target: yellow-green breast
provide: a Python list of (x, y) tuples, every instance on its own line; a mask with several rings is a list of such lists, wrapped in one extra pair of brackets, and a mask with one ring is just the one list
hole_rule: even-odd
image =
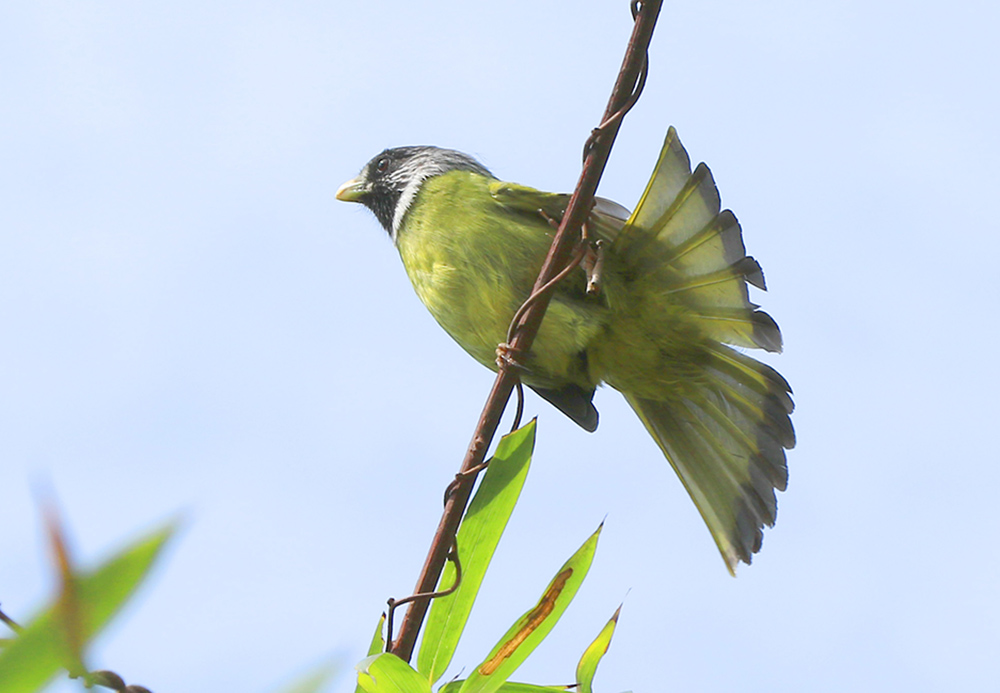
[[(514, 313), (527, 297), (551, 241), (551, 228), (544, 219), (509, 210), (491, 197), (489, 186), (493, 180), (469, 171), (454, 171), (426, 180), (403, 218), (397, 236), (397, 248), (418, 296), (442, 327), (479, 362), (494, 369), (496, 345), (506, 340), (507, 328)], [(525, 381), (545, 385), (572, 383), (593, 386), (589, 375), (580, 372), (579, 356), (603, 329), (600, 307), (556, 299), (551, 304), (527, 365), (532, 371)]]

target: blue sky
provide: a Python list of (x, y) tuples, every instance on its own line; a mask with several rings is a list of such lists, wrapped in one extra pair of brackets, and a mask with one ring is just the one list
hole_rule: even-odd
[[(93, 562), (136, 533), (182, 513), (185, 529), (145, 590), (96, 647), (91, 661), (159, 691), (262, 690), (332, 653), (357, 661), (386, 598), (410, 591), (439, 515), (441, 492), (460, 460), (493, 377), (452, 343), (418, 302), (383, 231), (363, 209), (334, 201), (335, 188), (386, 145), (437, 144), (473, 153), (502, 178), (550, 190), (570, 190), (578, 177), (581, 145), (603, 109), (631, 28), (626, 2), (395, 3), (152, 2), (5, 3), (0, 10), (0, 597), (5, 612), (23, 617), (52, 589), (32, 487), (40, 478), (56, 491), (83, 562)], [(517, 678), (565, 684), (581, 651), (624, 598), (620, 629), (596, 679), (601, 691), (987, 690), (1000, 674), (998, 455), (995, 442), (1000, 235), (994, 202), (1000, 182), (998, 7), (993, 2), (707, 2), (665, 6), (654, 40), (646, 92), (623, 127), (599, 192), (630, 207), (640, 195), (668, 126), (674, 125), (694, 161), (707, 161), (771, 289), (755, 297), (782, 327), (787, 352), (771, 359), (796, 390), (798, 447), (790, 456), (790, 484), (755, 564), (730, 579), (697, 513), (653, 443), (617, 392), (598, 392), (601, 428), (590, 436), (532, 395), (527, 412), (540, 418), (533, 470), (456, 659), (468, 672), (603, 518), (608, 518), (592, 573), (569, 613)]]

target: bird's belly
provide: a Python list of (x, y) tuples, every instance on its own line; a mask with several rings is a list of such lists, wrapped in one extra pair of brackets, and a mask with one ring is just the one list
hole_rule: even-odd
[[(527, 291), (519, 291), (507, 277), (458, 268), (447, 263), (439, 262), (419, 267), (406, 267), (418, 296), (441, 326), (475, 359), (492, 370), (496, 370), (496, 351), (499, 344), (507, 341), (507, 332), (512, 317), (525, 298)], [(548, 388), (558, 388), (572, 382), (588, 390), (597, 384), (600, 376), (588, 366), (585, 353), (604, 328), (603, 322), (590, 313), (556, 299), (551, 303), (529, 354), (522, 362), (525, 369), (521, 377), (526, 384)]]
[[(430, 181), (408, 213), (404, 230), (399, 233), (396, 246), (416, 293), (445, 331), (479, 362), (495, 371), (497, 346), (506, 341), (511, 318), (529, 294), (550, 242), (545, 223), (527, 224), (513, 216), (496, 217), (495, 203), (488, 193), (474, 197), (459, 210), (453, 205), (458, 193), (447, 189), (448, 176), (441, 176)], [(595, 306), (587, 306), (556, 296), (550, 305), (531, 350), (523, 362), (525, 383), (552, 388), (571, 382), (592, 387), (583, 352), (603, 328)], [(427, 204), (438, 193), (446, 198), (438, 205)]]
[(480, 363), (495, 369), (495, 354), (497, 345), (505, 341), (507, 328), (519, 302), (514, 296), (514, 288), (500, 278), (477, 275), (467, 267), (461, 268), (446, 262), (437, 261), (406, 268), (419, 298), (446, 332)]

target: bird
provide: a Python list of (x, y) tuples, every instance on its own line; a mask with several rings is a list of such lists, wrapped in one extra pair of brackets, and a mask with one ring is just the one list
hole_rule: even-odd
[[(776, 491), (785, 491), (788, 479), (786, 451), (795, 446), (790, 385), (775, 369), (745, 354), (747, 348), (780, 353), (783, 341), (777, 323), (749, 299), (749, 286), (766, 290), (762, 267), (746, 252), (738, 219), (722, 205), (711, 171), (703, 162), (693, 169), (674, 128), (670, 127), (648, 184), (633, 211), (604, 198), (597, 198), (584, 226), (591, 243), (588, 258), (557, 285), (531, 350), (517, 361), (521, 381), (587, 431), (596, 431), (599, 419), (593, 400), (596, 388), (604, 383), (623, 394), (679, 477), (708, 528), (731, 574), (761, 549), (764, 528), (774, 526), (777, 510)], [(513, 315), (528, 297), (570, 197), (500, 180), (474, 158), (454, 150), (429, 146), (405, 146), (383, 150), (335, 192), (336, 199), (366, 206), (392, 239), (418, 297), (445, 331), (478, 362), (494, 370)]]

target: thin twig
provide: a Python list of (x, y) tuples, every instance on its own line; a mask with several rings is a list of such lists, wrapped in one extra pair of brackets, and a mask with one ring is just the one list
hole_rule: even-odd
[[(582, 172), (532, 291), (534, 295), (565, 268), (573, 247), (580, 237), (580, 230), (591, 210), (594, 196), (623, 116), (639, 96), (647, 65), (646, 54), (663, 0), (633, 1), (631, 5), (635, 22), (624, 60), (598, 132), (589, 139)], [(419, 595), (432, 592), (436, 586), (475, 481), (475, 474), (461, 479), (450, 495), (414, 592)], [(482, 464), (510, 395), (519, 379), (513, 369), (501, 368), (483, 410), (460, 471), (466, 472)], [(389, 630), (390, 651), (409, 662), (430, 601), (429, 597), (414, 600), (407, 612), (397, 638), (393, 641)], [(528, 354), (552, 295), (543, 292), (521, 317), (509, 346), (512, 354)]]
[(517, 404), (514, 420), (511, 427), (511, 434), (520, 427), (524, 409), (524, 391), (522, 383), (519, 380), (516, 384)]
[(462, 569), (459, 557), (456, 538), (453, 542), (451, 551), (447, 554), (447, 559), (455, 565), (455, 578), (453, 584), (446, 589), (434, 592), (413, 594), (407, 597), (397, 600), (391, 597), (387, 601), (388, 606), (387, 619), (387, 633), (391, 634), (393, 630), (393, 621), (396, 608), (405, 604), (421, 599), (428, 601), (453, 594), (460, 586), (462, 579)]
[(0, 609), (0, 620), (10, 628), (13, 632), (17, 633), (21, 633), (23, 629), (21, 626), (8, 616)]
[(585, 256), (587, 248), (585, 244), (579, 243), (578, 250), (564, 268), (554, 277), (539, 288), (533, 291), (516, 312), (509, 325), (506, 345), (508, 345), (507, 351), (512, 353), (514, 337), (520, 327), (521, 321), (527, 311), (545, 296), (563, 279), (574, 269), (578, 266)]

